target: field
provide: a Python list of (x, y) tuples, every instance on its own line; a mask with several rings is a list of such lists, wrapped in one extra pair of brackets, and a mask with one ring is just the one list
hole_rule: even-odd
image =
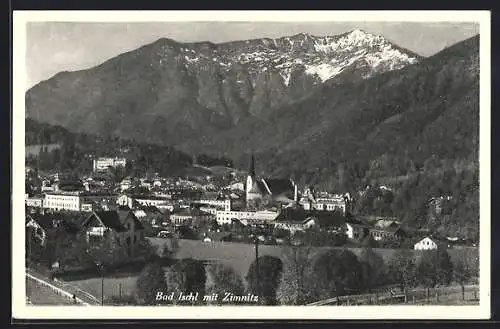
[[(189, 240), (179, 240), (179, 249), (175, 256), (176, 259), (190, 258), (209, 261), (219, 261), (232, 267), (243, 279), (255, 257), (255, 246), (241, 243), (219, 242), (205, 243), (201, 241)], [(112, 296), (127, 295), (131, 295), (134, 293), (137, 276), (132, 274), (128, 276), (116, 277), (111, 276), (104, 278), (104, 297), (106, 299)], [(101, 278), (91, 278), (83, 280), (76, 280), (67, 283), (93, 295), (97, 300), (101, 299)], [(282, 258), (290, 247), (285, 246), (259, 245), (259, 256), (269, 255)], [(448, 250), (453, 260), (459, 257), (477, 257), (477, 249), (469, 248), (464, 249), (454, 249)], [(386, 262), (392, 257), (394, 250), (388, 249), (374, 249)], [(153, 246), (157, 247), (169, 241), (165, 239), (151, 238), (150, 241)], [(316, 247), (311, 249), (311, 257), (317, 253), (329, 249), (333, 247)], [(363, 250), (358, 248), (348, 248), (357, 255)], [(340, 247), (334, 249), (344, 249)], [(445, 301), (444, 296), (442, 301)]]
[(26, 294), (30, 301), (34, 305), (73, 305), (72, 301), (53, 292), (53, 291), (46, 287), (38, 284), (33, 280), (26, 279)]
[[(103, 282), (104, 294), (104, 300), (112, 296), (118, 296), (133, 295), (135, 291), (135, 287), (137, 276), (128, 276), (124, 277), (105, 277)], [(72, 281), (68, 283), (94, 296), (97, 300), (101, 301), (101, 278), (91, 278), (89, 279)]]
[[(179, 259), (188, 258), (192, 258), (202, 260), (216, 260), (229, 265), (240, 275), (245, 276), (251, 264), (255, 259), (255, 246), (243, 243), (223, 242), (217, 242), (205, 243), (201, 241), (193, 240), (179, 240), (179, 249), (175, 257)], [(267, 255), (282, 258), (287, 254), (291, 247), (287, 246), (265, 245), (259, 245), (259, 256)], [(478, 248), (463, 248), (461, 249), (452, 249), (448, 250), (453, 262), (459, 258), (476, 259), (478, 256)], [(382, 257), (386, 263), (389, 262), (395, 251), (394, 249), (373, 249)], [(311, 257), (320, 252), (331, 249), (336, 249), (340, 250), (345, 249), (342, 247), (311, 247)], [(153, 246), (157, 247), (162, 244), (166, 243), (165, 239), (155, 238), (148, 238)], [(359, 248), (347, 248), (358, 256), (364, 250)]]

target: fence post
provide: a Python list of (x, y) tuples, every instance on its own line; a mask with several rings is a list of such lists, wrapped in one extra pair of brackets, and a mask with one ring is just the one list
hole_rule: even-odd
[(435, 290), (436, 302), (439, 302), (439, 290), (437, 287)]
[(415, 295), (413, 295), (412, 298), (412, 303), (415, 304)]
[(477, 298), (477, 292), (474, 288), (474, 302)]
[(406, 304), (408, 301), (408, 292), (407, 288), (405, 288), (404, 293), (404, 303)]
[(462, 296), (462, 300), (465, 301), (465, 289), (464, 285), (461, 286)]
[(427, 288), (426, 291), (426, 302), (429, 302), (430, 292), (430, 288)]

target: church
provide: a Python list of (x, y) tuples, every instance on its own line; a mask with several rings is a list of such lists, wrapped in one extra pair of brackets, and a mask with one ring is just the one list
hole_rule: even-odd
[(246, 179), (245, 187), (246, 205), (251, 208), (260, 204), (291, 203), (298, 201), (298, 189), (296, 184), (290, 179), (266, 178), (258, 177), (255, 172), (255, 159), (253, 153), (250, 162), (249, 174)]

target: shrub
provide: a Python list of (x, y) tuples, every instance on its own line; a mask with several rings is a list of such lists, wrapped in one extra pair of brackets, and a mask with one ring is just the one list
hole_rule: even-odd
[(257, 262), (255, 261), (251, 264), (246, 277), (248, 292), (258, 296), (259, 300), (266, 305), (272, 305), (276, 304), (276, 292), (283, 267), (282, 261), (278, 258), (271, 256), (262, 256), (258, 258), (258, 270), (257, 267)]
[(231, 293), (235, 295), (243, 295), (245, 291), (245, 288), (242, 280), (240, 276), (230, 267), (218, 262), (209, 264), (206, 268), (206, 279), (205, 294), (217, 294), (218, 297), (217, 301), (220, 303), (226, 292)]
[(160, 292), (167, 293), (167, 283), (165, 279), (165, 273), (163, 269), (158, 262), (154, 262), (148, 264), (142, 271), (139, 276), (137, 280), (136, 286), (137, 296), (138, 303), (145, 305), (154, 305), (159, 303), (156, 300), (157, 293)]
[(313, 263), (311, 286), (309, 287), (311, 294), (315, 299), (319, 300), (352, 293), (356, 293), (363, 289), (363, 269), (355, 254), (347, 250), (329, 250), (317, 256)]
[(205, 292), (206, 276), (205, 267), (203, 262), (188, 258), (180, 260), (167, 268), (166, 273), (167, 284), (171, 291), (174, 291), (177, 297), (180, 293), (187, 294), (191, 293), (195, 294), (198, 293), (199, 297), (198, 302), (202, 301)]

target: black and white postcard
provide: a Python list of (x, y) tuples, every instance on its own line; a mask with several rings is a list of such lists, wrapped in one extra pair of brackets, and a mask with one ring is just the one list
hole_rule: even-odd
[(487, 11), (434, 12), (430, 11), (162, 11), (142, 12), (16, 11), (13, 17), (13, 255), (12, 274), (13, 317), (23, 319), (485, 319), (490, 317), (490, 15)]

